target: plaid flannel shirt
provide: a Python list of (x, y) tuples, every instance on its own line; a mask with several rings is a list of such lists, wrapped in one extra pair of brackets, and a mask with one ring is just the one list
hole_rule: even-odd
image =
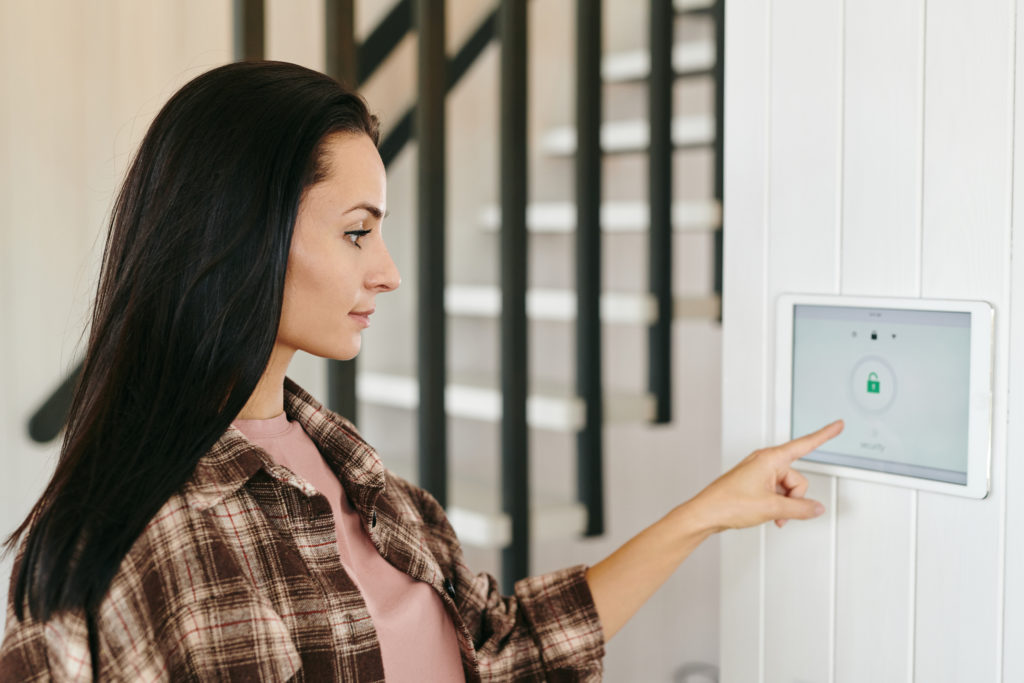
[[(336, 548), (334, 520), (327, 500), (231, 427), (199, 462), (190, 480), (162, 506), (123, 560), (106, 596), (89, 620), (81, 611), (60, 613), (46, 622), (17, 620), (9, 598), (6, 630), (0, 653), (0, 681), (152, 681), (213, 680), (378, 681), (384, 678), (377, 636), (361, 594), (342, 567)], [(512, 597), (502, 597), (492, 576), (472, 573), (463, 563), (461, 548), (442, 508), (428, 493), (389, 473), (348, 421), (327, 410), (293, 383), (286, 381), (286, 413), (300, 422), (338, 476), (378, 550), (392, 565), (435, 588), (457, 629), (466, 680), (600, 680), (604, 638), (582, 566), (518, 581)], [(90, 655), (90, 635), (97, 641), (97, 660)]]

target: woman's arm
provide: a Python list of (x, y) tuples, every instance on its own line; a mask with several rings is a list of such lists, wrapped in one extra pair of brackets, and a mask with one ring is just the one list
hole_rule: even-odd
[(804, 498), (808, 481), (791, 467), (793, 462), (840, 433), (843, 423), (838, 421), (814, 433), (779, 446), (754, 452), (690, 500), (676, 507), (660, 520), (637, 535), (609, 556), (588, 570), (586, 576), (606, 639), (610, 639), (664, 582), (701, 542), (714, 533), (727, 529), (754, 526), (773, 519), (780, 528), (788, 519), (808, 519), (823, 514), (824, 508), (819, 502)]

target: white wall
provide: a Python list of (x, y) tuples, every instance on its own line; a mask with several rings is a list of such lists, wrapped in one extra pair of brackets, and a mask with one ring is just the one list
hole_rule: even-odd
[[(0, 258), (0, 467), (0, 534), (5, 536), (21, 521), (41, 491), (55, 461), (58, 441), (42, 446), (28, 440), (26, 422), (80, 358), (109, 209), (118, 181), (153, 115), (176, 88), (200, 72), (230, 59), (230, 1), (191, 0), (167, 3), (102, 0), (86, 3), (51, 0), (15, 0), (0, 3)], [(0, 579), (6, 589), (11, 557), (0, 563)]]
[(992, 493), (981, 501), (813, 475), (809, 494), (824, 502), (829, 512), (816, 521), (731, 534), (722, 539), (720, 644), (723, 681), (1024, 681), (1024, 597), (1018, 580), (1024, 568), (1024, 505), (1012, 495), (1024, 482), (1019, 453), (1024, 439), (1023, 370), (1009, 350), (1023, 342), (1024, 269), (1011, 257), (1022, 241), (1013, 209), (1024, 188), (1014, 168), (1022, 156), (1013, 132), (1024, 111), (1016, 89), (1016, 65), (1023, 56), (1017, 6), (1012, 0), (972, 2), (949, 0), (734, 0), (727, 3), (726, 114), (726, 259), (723, 337), (723, 467), (772, 438), (775, 298), (782, 292), (796, 292), (985, 299), (996, 309)]

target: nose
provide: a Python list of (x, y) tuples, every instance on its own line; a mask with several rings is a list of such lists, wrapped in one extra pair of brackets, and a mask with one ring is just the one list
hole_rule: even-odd
[(367, 288), (379, 292), (388, 292), (397, 289), (401, 282), (400, 273), (382, 240), (378, 242), (379, 250), (375, 266), (368, 274)]

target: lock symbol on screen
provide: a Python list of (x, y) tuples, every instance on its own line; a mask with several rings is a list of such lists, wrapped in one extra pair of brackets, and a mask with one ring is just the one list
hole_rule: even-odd
[(880, 393), (880, 383), (876, 372), (870, 372), (868, 376), (867, 385), (867, 393)]

